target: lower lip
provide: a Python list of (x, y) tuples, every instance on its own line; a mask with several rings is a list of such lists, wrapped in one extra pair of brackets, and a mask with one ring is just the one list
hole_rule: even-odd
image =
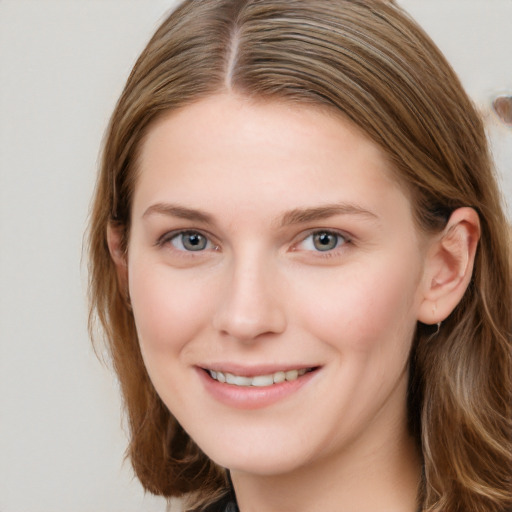
[(228, 406), (247, 410), (263, 408), (274, 404), (296, 393), (311, 381), (318, 372), (318, 368), (303, 375), (292, 381), (288, 381), (263, 387), (251, 386), (244, 387), (220, 382), (212, 378), (205, 369), (197, 368), (199, 375), (207, 391), (218, 401)]

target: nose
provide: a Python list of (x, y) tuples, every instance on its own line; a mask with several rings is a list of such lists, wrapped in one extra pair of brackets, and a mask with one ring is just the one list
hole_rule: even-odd
[(271, 266), (261, 261), (253, 261), (235, 265), (230, 269), (221, 292), (213, 320), (214, 328), (223, 335), (242, 342), (250, 343), (264, 337), (282, 333), (286, 328), (286, 317), (284, 307), (284, 289), (280, 285), (276, 272), (272, 270)]

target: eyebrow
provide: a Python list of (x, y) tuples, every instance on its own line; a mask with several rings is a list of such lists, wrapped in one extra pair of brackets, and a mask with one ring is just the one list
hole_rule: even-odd
[[(342, 203), (337, 204), (331, 204), (318, 207), (306, 208), (297, 208), (284, 213), (278, 222), (281, 227), (297, 224), (301, 224), (329, 218), (338, 215), (355, 215), (373, 219), (379, 218), (376, 214), (364, 208), (354, 204)], [(147, 208), (142, 216), (143, 218), (154, 214), (164, 215), (209, 224), (214, 224), (213, 216), (201, 210), (168, 203), (157, 203)]]
[(369, 218), (370, 219), (375, 219), (379, 218), (376, 214), (364, 208), (354, 204), (344, 203), (340, 203), (338, 204), (332, 204), (319, 207), (294, 209), (284, 214), (280, 222), (281, 226), (285, 226), (293, 224), (297, 224), (306, 223), (314, 221), (326, 219), (338, 215), (355, 215)]
[(164, 203), (156, 203), (146, 209), (142, 216), (143, 218), (154, 214), (158, 214), (180, 218), (188, 220), (206, 223), (213, 223), (213, 219), (211, 215), (198, 209), (193, 209), (174, 204)]

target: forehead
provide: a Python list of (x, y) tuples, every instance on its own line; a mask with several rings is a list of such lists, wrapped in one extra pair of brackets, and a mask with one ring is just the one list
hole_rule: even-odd
[[(141, 153), (143, 157), (164, 137), (179, 139), (184, 142), (205, 144), (216, 136), (220, 137), (236, 135), (237, 143), (242, 142), (243, 137), (247, 143), (252, 139), (258, 143), (267, 142), (269, 147), (275, 147), (287, 136), (295, 136), (297, 143), (301, 137), (319, 143), (314, 137), (321, 137), (326, 145), (333, 142), (340, 144), (344, 139), (349, 146), (354, 140), (358, 140), (360, 145), (364, 143), (367, 155), (379, 160), (387, 160), (386, 155), (377, 144), (373, 143), (360, 127), (346, 118), (341, 112), (330, 106), (314, 103), (307, 103), (288, 98), (268, 98), (248, 97), (232, 93), (218, 93), (162, 114), (149, 126), (142, 141)], [(281, 137), (275, 137), (278, 130)]]
[(308, 105), (276, 101), (256, 101), (228, 94), (204, 99), (163, 116), (149, 130), (142, 146), (139, 161), (139, 173), (135, 190), (134, 209), (150, 202), (175, 200), (193, 195), (195, 200), (214, 205), (216, 197), (219, 203), (236, 209), (258, 201), (261, 207), (275, 209), (277, 205), (295, 207), (294, 203), (322, 202), (360, 201), (387, 197), (388, 193), (403, 195), (385, 155), (357, 126), (328, 110)]

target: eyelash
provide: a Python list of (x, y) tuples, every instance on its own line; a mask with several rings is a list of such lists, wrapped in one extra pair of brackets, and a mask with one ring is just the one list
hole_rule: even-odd
[[(155, 245), (162, 247), (169, 244), (178, 252), (184, 255), (188, 253), (203, 252), (208, 249), (218, 250), (218, 246), (213, 243), (210, 236), (201, 232), (197, 230), (182, 230), (180, 231), (175, 231), (166, 233), (160, 237), (157, 241)], [(207, 245), (209, 244), (212, 247), (205, 247), (204, 249), (200, 249), (196, 251), (192, 250), (187, 250), (183, 243), (183, 237), (195, 235), (194, 236), (204, 239)], [(181, 236), (181, 249), (174, 246), (173, 241), (180, 239)]]
[[(350, 238), (347, 234), (335, 230), (323, 229), (311, 231), (297, 243), (294, 246), (294, 250), (301, 250), (299, 246), (305, 244), (311, 239), (310, 245), (314, 247), (304, 249), (315, 254), (315, 257), (323, 257), (325, 258), (332, 257), (338, 254), (346, 244), (351, 242)], [(336, 237), (336, 243), (334, 247), (322, 251), (314, 246), (315, 238), (321, 236)]]
[[(301, 236), (300, 240), (292, 245), (292, 251), (304, 251), (313, 253), (317, 257), (329, 258), (338, 254), (339, 250), (342, 250), (344, 246), (352, 241), (351, 237), (345, 233), (334, 230), (326, 229), (317, 229), (308, 232), (305, 236)], [(179, 230), (166, 233), (156, 241), (155, 245), (161, 247), (165, 246), (169, 244), (178, 253), (183, 256), (193, 256), (194, 252), (202, 253), (208, 250), (219, 251), (219, 246), (213, 242), (211, 236), (198, 230)], [(336, 245), (323, 251), (314, 247), (315, 246), (304, 249), (299, 247), (311, 240), (310, 245), (314, 245), (314, 236), (323, 236), (336, 237)], [(205, 240), (206, 246), (202, 249), (196, 251), (187, 249), (183, 243), (183, 237), (194, 235)], [(179, 241), (182, 236), (180, 243), (181, 248), (176, 247), (172, 242), (176, 240)]]

